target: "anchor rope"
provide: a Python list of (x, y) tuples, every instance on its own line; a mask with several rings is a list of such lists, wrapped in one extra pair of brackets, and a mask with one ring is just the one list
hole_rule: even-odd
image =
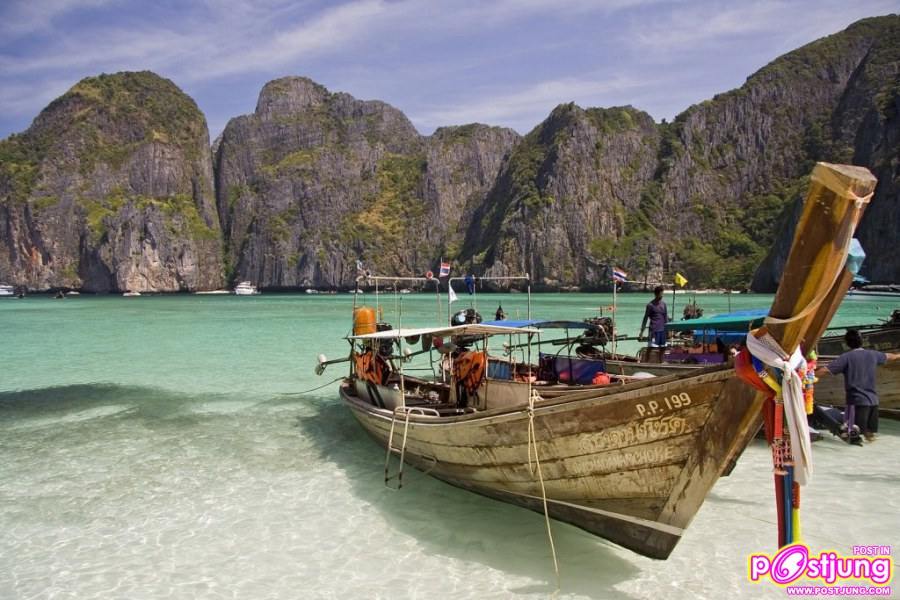
[(279, 397), (300, 396), (321, 389), (339, 381), (345, 378), (341, 376), (320, 386), (299, 392), (285, 393), (278, 394)]
[[(542, 503), (547, 533), (553, 560), (556, 582), (556, 589), (553, 595), (555, 597), (560, 589), (560, 576), (557, 556), (550, 523), (546, 491), (539, 458), (534, 423), (534, 408), (535, 400), (541, 398), (538, 392), (532, 388), (532, 379), (529, 372), (528, 381), (528, 430), (527, 434), (528, 440), (528, 464), (529, 472), (534, 475), (535, 469), (532, 463), (532, 451), (541, 489)], [(531, 365), (529, 344), (528, 352), (529, 356), (528, 364)]]

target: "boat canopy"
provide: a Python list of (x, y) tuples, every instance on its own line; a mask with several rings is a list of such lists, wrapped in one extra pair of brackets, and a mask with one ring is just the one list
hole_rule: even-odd
[(668, 331), (694, 331), (695, 335), (701, 332), (711, 335), (715, 332), (746, 332), (753, 328), (760, 326), (768, 313), (768, 309), (751, 309), (701, 318), (671, 322), (665, 325)]
[(452, 336), (461, 335), (480, 336), (539, 333), (538, 329), (526, 327), (513, 327), (492, 325), (484, 323), (474, 323), (456, 326), (421, 328), (408, 328), (394, 329), (372, 333), (347, 337), (347, 339), (361, 340), (384, 339), (395, 339), (425, 335), (440, 336)]
[(530, 320), (495, 320), (482, 322), (482, 325), (517, 328), (554, 329), (592, 329), (597, 327), (589, 323), (582, 321), (554, 320), (539, 320), (534, 319)]

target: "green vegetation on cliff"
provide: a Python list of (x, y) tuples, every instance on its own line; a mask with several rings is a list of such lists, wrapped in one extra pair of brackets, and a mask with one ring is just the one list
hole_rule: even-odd
[(339, 228), (339, 236), (342, 243), (365, 249), (364, 254), (371, 257), (383, 267), (392, 267), (401, 256), (400, 252), (410, 244), (408, 237), (411, 225), (421, 220), (425, 212), (422, 190), (422, 185), (426, 164), (424, 157), (387, 154), (378, 164), (376, 172), (377, 194), (367, 199), (364, 210), (346, 215)]
[[(135, 142), (147, 142), (154, 141), (191, 148), (205, 135), (205, 117), (191, 98), (183, 93), (173, 82), (148, 71), (103, 75), (83, 79), (65, 94), (50, 105), (47, 110), (52, 110), (57, 103), (78, 102), (78, 113), (94, 110), (99, 118), (93, 119), (95, 129), (112, 137), (116, 140)], [(106, 123), (128, 123), (130, 131), (110, 130)]]
[(129, 209), (142, 214), (154, 211), (163, 216), (163, 222), (171, 236), (176, 238), (194, 240), (219, 240), (219, 235), (216, 230), (208, 226), (201, 216), (190, 194), (176, 194), (166, 197), (151, 197), (124, 193), (121, 189), (101, 199), (86, 197), (79, 198), (78, 203), (84, 211), (85, 219), (93, 244), (100, 244), (111, 227), (120, 227), (123, 220), (127, 220), (127, 216), (123, 216), (123, 211)]

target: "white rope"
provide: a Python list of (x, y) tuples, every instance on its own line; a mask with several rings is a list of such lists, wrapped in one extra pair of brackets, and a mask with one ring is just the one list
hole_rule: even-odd
[(805, 373), (806, 361), (798, 347), (790, 357), (770, 334), (765, 334), (760, 340), (752, 332), (747, 335), (747, 347), (750, 353), (767, 365), (782, 370), (782, 394), (795, 467), (794, 476), (799, 485), (805, 485), (812, 476), (813, 470), (810, 434), (806, 415), (802, 381), (797, 369)]
[(535, 400), (540, 400), (541, 398), (537, 391), (531, 388), (530, 377), (528, 386), (529, 392), (528, 417), (529, 415), (528, 427), (528, 465), (530, 473), (534, 475), (535, 470), (532, 464), (532, 447), (534, 455), (534, 461), (541, 489), (541, 494), (546, 526), (549, 541), (555, 570), (557, 593), (560, 588), (560, 577), (557, 557), (550, 524), (548, 506), (546, 492), (539, 459), (534, 424), (534, 406)]
[[(532, 375), (530, 371), (532, 363), (531, 356), (531, 334), (529, 334), (529, 343), (527, 349), (529, 370), (527, 390), (528, 396), (528, 446), (527, 451), (529, 472), (534, 476), (534, 469), (532, 465), (532, 447), (541, 489), (541, 494), (547, 532), (552, 555), (556, 580), (556, 588), (553, 597), (557, 595), (560, 589), (560, 577), (557, 557), (549, 519), (549, 512), (544, 482), (538, 454), (534, 423), (534, 408), (535, 400), (540, 400), (541, 398), (538, 392), (532, 388)], [(540, 333), (538, 337), (540, 342)]]

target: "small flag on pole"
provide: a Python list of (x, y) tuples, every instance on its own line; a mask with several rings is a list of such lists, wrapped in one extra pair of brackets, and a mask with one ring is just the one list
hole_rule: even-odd
[(627, 273), (621, 269), (615, 266), (612, 271), (612, 277), (614, 281), (621, 282), (627, 282)]
[(454, 302), (458, 300), (458, 298), (455, 292), (452, 287), (453, 286), (448, 283), (448, 303), (452, 304)]
[(680, 287), (684, 287), (688, 282), (688, 280), (683, 276), (679, 273), (676, 272), (674, 279), (675, 284), (679, 286)]
[(441, 261), (440, 266), (439, 277), (445, 277), (449, 276), (450, 272), (450, 263)]

